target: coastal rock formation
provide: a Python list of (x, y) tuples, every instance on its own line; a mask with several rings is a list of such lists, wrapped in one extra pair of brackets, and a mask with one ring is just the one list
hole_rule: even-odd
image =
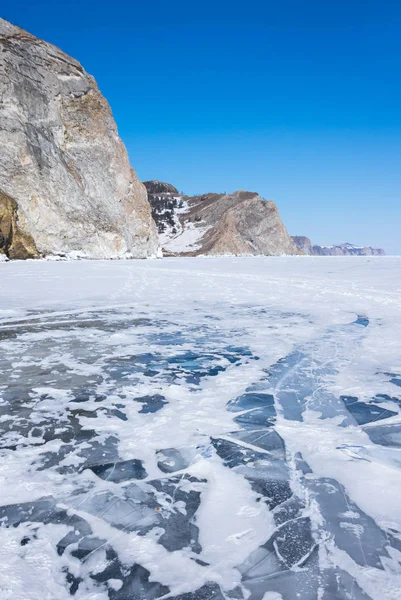
[(381, 249), (375, 248), (368, 246), (356, 246), (349, 243), (345, 243), (340, 245), (326, 246), (313, 245), (310, 239), (304, 236), (293, 236), (293, 239), (298, 248), (306, 255), (323, 256), (381, 256), (385, 255), (385, 251)]
[(313, 245), (313, 255), (318, 256), (381, 256), (385, 255), (385, 251), (383, 249), (375, 248), (368, 246), (358, 246), (348, 243), (343, 243), (345, 244), (330, 246), (323, 246)]
[(92, 258), (145, 257), (156, 254), (158, 245), (157, 232), (147, 200), (147, 192), (130, 166), (126, 150), (120, 138), (108, 103), (101, 94), (94, 79), (86, 73), (80, 64), (57, 48), (0, 19), (0, 252), (14, 258), (77, 254)]
[(304, 236), (292, 236), (292, 238), (299, 250), (301, 250), (304, 254), (308, 255), (312, 255), (313, 253), (312, 247), (312, 243), (310, 239)]
[(282, 222), (274, 202), (264, 200), (255, 192), (238, 191), (231, 194), (221, 194), (211, 193), (194, 197), (182, 196), (173, 186), (156, 181), (145, 182), (154, 218), (158, 226), (161, 244), (166, 254), (187, 256), (204, 255), (223, 255), (227, 254), (244, 255), (268, 255), (301, 254)]

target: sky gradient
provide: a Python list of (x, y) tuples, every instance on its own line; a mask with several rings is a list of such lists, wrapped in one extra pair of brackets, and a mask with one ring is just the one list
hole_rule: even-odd
[(127, 0), (57, 3), (46, 0), (2, 0), (0, 16), (58, 46), (79, 61), (95, 78), (110, 104), (132, 163), (140, 178), (166, 180), (188, 194), (248, 189), (276, 201), (289, 233), (311, 237), (314, 243), (327, 244), (347, 242), (383, 247), (389, 253), (401, 254), (401, 2), (282, 0), (278, 2), (196, 1)]

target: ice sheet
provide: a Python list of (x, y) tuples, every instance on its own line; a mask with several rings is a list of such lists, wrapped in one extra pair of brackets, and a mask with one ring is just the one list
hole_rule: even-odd
[(401, 587), (401, 324), (401, 258), (326, 257), (224, 258), (147, 261), (2, 262), (1, 266), (0, 329), (0, 598), (32, 600), (75, 597), (79, 599), (272, 600), (398, 600)]

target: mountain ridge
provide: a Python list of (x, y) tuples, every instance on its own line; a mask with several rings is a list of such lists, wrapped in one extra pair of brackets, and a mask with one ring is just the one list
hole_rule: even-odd
[(346, 242), (341, 244), (329, 246), (313, 245), (310, 239), (305, 236), (292, 236), (292, 238), (299, 249), (307, 255), (320, 256), (383, 256), (386, 254), (384, 250), (379, 248), (374, 248), (370, 246), (359, 246)]
[(176, 193), (177, 187), (154, 180), (144, 182), (152, 209), (152, 214), (157, 224), (161, 243), (166, 255), (188, 256), (233, 254), (238, 255), (268, 255), (301, 254), (285, 228), (274, 202), (262, 199), (257, 193), (241, 190), (228, 194), (209, 193), (190, 197)]

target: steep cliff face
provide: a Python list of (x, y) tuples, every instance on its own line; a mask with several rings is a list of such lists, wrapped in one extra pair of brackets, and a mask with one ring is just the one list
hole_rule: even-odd
[(210, 255), (236, 254), (241, 255), (268, 255), (301, 254), (282, 223), (276, 205), (271, 201), (265, 201), (255, 192), (238, 191), (231, 194), (219, 194), (211, 193), (195, 197), (181, 196), (175, 188), (169, 184), (151, 181), (146, 183), (153, 214), (158, 226), (161, 244), (167, 254), (190, 256), (203, 254)]
[(305, 255), (324, 256), (381, 256), (385, 255), (385, 251), (381, 249), (368, 246), (357, 246), (347, 243), (331, 246), (325, 246), (313, 245), (309, 238), (302, 236), (293, 236), (293, 239), (299, 249), (303, 251)]
[(301, 250), (304, 254), (308, 255), (312, 255), (313, 253), (312, 247), (312, 243), (310, 239), (304, 236), (292, 236), (292, 238), (299, 250)]
[(77, 252), (92, 258), (110, 258), (127, 256), (144, 257), (156, 254), (158, 244), (156, 228), (152, 218), (146, 190), (130, 166), (126, 150), (120, 138), (108, 103), (101, 94), (94, 79), (84, 71), (80, 64), (57, 48), (0, 19), (0, 251), (14, 258), (35, 257), (41, 255)]

